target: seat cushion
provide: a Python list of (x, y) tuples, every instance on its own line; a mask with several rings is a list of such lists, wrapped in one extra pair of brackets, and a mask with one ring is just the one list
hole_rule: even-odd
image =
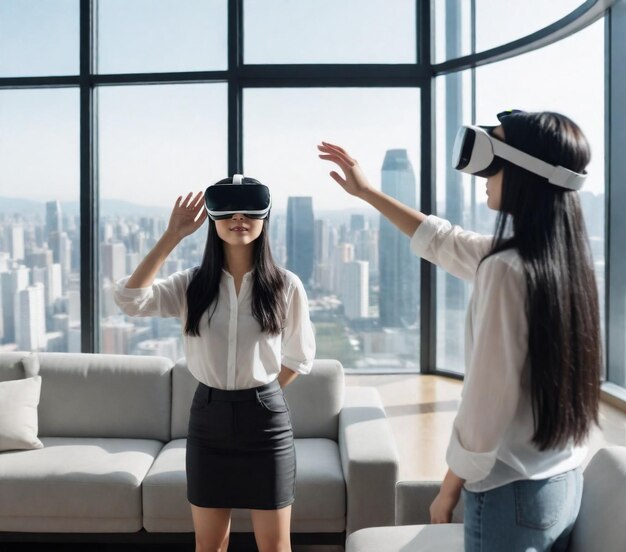
[(41, 449), (0, 453), (0, 531), (55, 532), (134, 532), (140, 530), (142, 526), (141, 483), (163, 445), (159, 440), (66, 438), (43, 437)]
[(345, 552), (464, 552), (463, 524), (440, 524), (438, 525), (422, 525), (370, 528), (362, 529), (351, 534), (347, 539)]
[[(342, 532), (345, 528), (346, 503), (345, 498), (345, 486), (337, 443), (328, 439), (296, 439), (296, 461), (297, 465), (296, 498), (292, 512), (292, 532)], [(191, 512), (186, 492), (185, 457), (186, 440), (181, 439), (168, 443), (161, 451), (146, 477), (143, 486), (144, 526), (148, 532), (188, 532), (193, 530)], [(248, 510), (232, 510), (232, 531), (237, 532), (249, 532), (252, 528)]]

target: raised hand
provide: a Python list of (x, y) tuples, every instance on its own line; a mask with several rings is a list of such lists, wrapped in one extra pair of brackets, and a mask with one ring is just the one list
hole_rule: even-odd
[(207, 216), (207, 212), (203, 208), (203, 192), (198, 192), (194, 197), (191, 191), (183, 201), (182, 195), (178, 197), (171, 214), (167, 230), (170, 233), (181, 239), (195, 232), (203, 223)]
[(353, 158), (341, 147), (323, 141), (321, 144), (317, 146), (320, 152), (319, 156), (321, 159), (331, 161), (340, 167), (344, 174), (344, 178), (334, 170), (330, 172), (330, 176), (350, 194), (355, 196), (360, 197), (372, 188), (361, 169), (357, 161)]

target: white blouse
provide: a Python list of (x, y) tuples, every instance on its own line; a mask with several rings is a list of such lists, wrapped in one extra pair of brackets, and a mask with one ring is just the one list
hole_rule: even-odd
[(491, 256), (478, 267), (480, 261), (490, 250), (493, 237), (466, 231), (436, 216), (429, 216), (418, 228), (412, 237), (410, 245), (413, 252), (457, 277), (475, 283), (467, 314), (465, 332), (465, 376), (461, 400), (446, 455), (448, 466), (458, 476), (466, 480), (465, 489), (476, 492), (486, 491), (518, 480), (547, 478), (580, 466), (588, 449), (571, 444), (561, 449), (539, 450), (531, 441), (534, 430), (530, 386), (530, 370), (528, 358), (528, 321), (525, 307), (526, 285), (522, 262), (516, 250), (507, 250)]
[[(183, 334), (184, 347), (189, 370), (198, 381), (215, 388), (231, 390), (257, 387), (275, 380), (280, 372), (282, 365), (300, 374), (310, 373), (315, 353), (315, 336), (309, 317), (307, 296), (300, 279), (292, 272), (284, 270), (286, 280), (285, 297), (287, 309), (283, 333), (271, 336), (262, 331), (259, 322), (252, 316), (252, 287), (251, 272), (245, 273), (237, 296), (233, 276), (224, 269), (219, 288), (217, 306), (209, 324), (207, 311), (201, 316), (199, 337)], [(129, 277), (117, 281), (114, 291), (115, 302), (125, 314), (132, 316), (155, 316), (179, 318), (184, 327), (187, 316), (186, 290), (193, 276), (194, 268), (174, 273), (167, 280), (155, 282), (151, 287), (130, 289), (125, 287)]]

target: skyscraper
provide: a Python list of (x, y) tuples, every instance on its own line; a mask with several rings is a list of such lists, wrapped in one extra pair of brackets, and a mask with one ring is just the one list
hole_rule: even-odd
[[(54, 233), (60, 234), (62, 231), (62, 215), (59, 201), (48, 201), (46, 204), (46, 237), (48, 237)], [(58, 260), (54, 259), (57, 263)]]
[(115, 282), (126, 275), (126, 246), (121, 242), (115, 242), (111, 243), (105, 243), (101, 245), (102, 259), (102, 276), (110, 282)]
[(366, 261), (353, 261), (344, 264), (342, 284), (343, 285), (342, 298), (346, 318), (351, 319), (365, 318), (368, 316), (369, 304), (369, 263)]
[(27, 351), (46, 351), (46, 343), (45, 308), (44, 285), (40, 283), (37, 283), (19, 291), (15, 308), (16, 328), (16, 342), (19, 349)]
[[(380, 322), (383, 327), (405, 327), (415, 324), (417, 320), (419, 299), (418, 260), (411, 252), (406, 237), (384, 217), (380, 216), (379, 247), (379, 263), (380, 287), (379, 304)], [(405, 149), (393, 149), (386, 152), (382, 170), (382, 191), (411, 207), (416, 207), (416, 182), (412, 166)]]
[(10, 343), (16, 342), (16, 338), (19, 322), (19, 315), (20, 307), (17, 298), (20, 291), (26, 289), (29, 284), (29, 269), (24, 266), (19, 266), (7, 272), (0, 273), (0, 278), (2, 282), (1, 290), (2, 294), (2, 311), (4, 330), (4, 343)]
[(297, 274), (305, 285), (309, 284), (313, 275), (314, 257), (314, 219), (312, 201), (312, 197), (289, 197), (287, 209), (287, 225), (286, 230), (287, 240), (287, 269)]

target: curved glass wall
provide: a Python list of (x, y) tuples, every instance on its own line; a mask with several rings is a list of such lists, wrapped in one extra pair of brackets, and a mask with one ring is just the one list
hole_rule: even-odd
[[(496, 114), (506, 109), (515, 108), (527, 111), (556, 111), (571, 117), (582, 129), (591, 144), (592, 160), (588, 168), (589, 176), (581, 193), (581, 201), (593, 252), (601, 303), (601, 319), (604, 324), (605, 270), (605, 126), (604, 21), (600, 20), (582, 31), (544, 48), (475, 69), (437, 77), (437, 214), (467, 229), (488, 234), (492, 233), (495, 225), (495, 213), (486, 207), (485, 181), (454, 171), (450, 166), (451, 151), (456, 130), (460, 124), (498, 124)], [(472, 286), (437, 269), (437, 368), (454, 372), (463, 372), (463, 351), (464, 319)]]

